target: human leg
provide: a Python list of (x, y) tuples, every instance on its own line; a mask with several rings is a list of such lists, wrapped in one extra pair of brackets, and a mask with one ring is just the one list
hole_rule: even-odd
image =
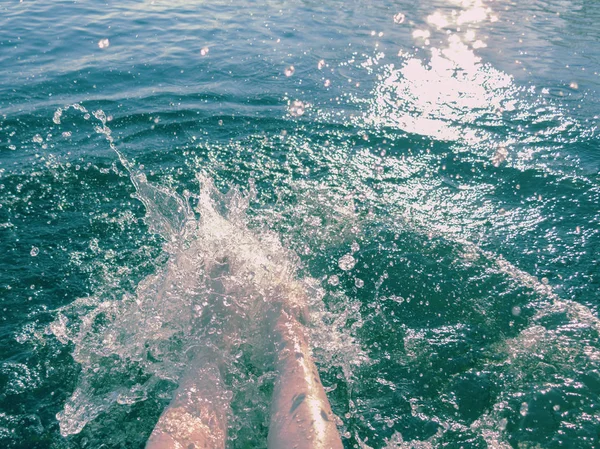
[(221, 377), (219, 368), (216, 363), (204, 360), (202, 365), (197, 368), (188, 370), (175, 393), (174, 398), (162, 414), (147, 443), (146, 449), (225, 449), (227, 429), (227, 416), (229, 408), (229, 401)]
[(282, 311), (276, 320), (274, 328), (275, 345), (278, 354), (276, 364), (278, 375), (273, 394), (269, 432), (267, 445), (269, 449), (342, 449), (342, 444), (331, 408), (310, 353), (310, 349), (301, 324), (293, 317)]

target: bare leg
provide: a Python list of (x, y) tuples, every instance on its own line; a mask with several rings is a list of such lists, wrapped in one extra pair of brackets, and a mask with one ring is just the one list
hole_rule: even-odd
[[(215, 344), (207, 337), (207, 346), (199, 350), (187, 368), (170, 404), (163, 412), (146, 445), (146, 449), (225, 449), (227, 434), (227, 417), (229, 410), (229, 400), (226, 396), (226, 391), (221, 375), (215, 351), (208, 348), (208, 344)], [(202, 332), (211, 325), (211, 320), (216, 317), (222, 319), (224, 324), (228, 322), (222, 307), (222, 302), (218, 300), (225, 293), (221, 277), (228, 272), (229, 268), (226, 258), (213, 266), (207, 279), (207, 294), (211, 299), (211, 305), (197, 320), (196, 326)]]
[(198, 369), (190, 369), (183, 379), (172, 400), (161, 416), (146, 445), (146, 449), (225, 449), (227, 430), (227, 415), (229, 406), (217, 363), (206, 361)]
[(275, 323), (275, 335), (276, 349), (279, 353), (277, 363), (278, 377), (273, 394), (269, 432), (267, 445), (269, 449), (339, 449), (343, 447), (327, 397), (321, 382), (300, 323), (285, 312), (281, 312)]

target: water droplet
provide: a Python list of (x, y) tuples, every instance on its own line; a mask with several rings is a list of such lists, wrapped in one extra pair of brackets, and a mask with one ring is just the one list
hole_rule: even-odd
[(328, 282), (330, 285), (335, 286), (339, 285), (339, 278), (337, 275), (333, 275), (329, 277)]
[(318, 62), (317, 67), (320, 71), (321, 70), (325, 67), (325, 61), (322, 59)]
[(207, 47), (203, 47), (200, 51), (200, 55), (202, 56), (206, 56), (209, 52), (209, 48)]
[(98, 46), (100, 49), (104, 49), (109, 47), (110, 45), (109, 39), (105, 38), (104, 39), (100, 39), (98, 42)]
[(39, 252), (39, 248), (32, 246), (30, 253), (31, 256), (34, 257), (38, 256)]
[(405, 20), (405, 14), (399, 12), (393, 16), (394, 23), (399, 24), (403, 23)]
[(505, 431), (504, 430), (506, 429), (508, 422), (509, 421), (505, 418), (501, 419), (500, 419), (497, 425), (499, 430)]
[(362, 279), (356, 278), (355, 279), (355, 286), (358, 288), (362, 288), (364, 285), (364, 281)]
[(499, 147), (498, 147), (493, 157), (492, 158), (492, 163), (495, 167), (499, 167), (500, 164), (505, 161), (508, 155), (508, 152), (506, 148), (502, 146), (501, 146)]
[(338, 264), (339, 268), (345, 271), (349, 271), (349, 270), (353, 269), (356, 264), (356, 259), (350, 254), (346, 254), (339, 259)]
[(62, 108), (58, 108), (55, 112), (53, 116), (53, 122), (56, 124), (60, 124), (61, 122), (61, 117), (63, 112)]
[(298, 117), (304, 114), (305, 110), (305, 104), (298, 100), (296, 100), (291, 103), (289, 107), (289, 114), (295, 117)]
[(295, 71), (295, 69), (293, 65), (291, 65), (285, 69), (284, 72), (285, 76), (289, 77), (293, 75)]

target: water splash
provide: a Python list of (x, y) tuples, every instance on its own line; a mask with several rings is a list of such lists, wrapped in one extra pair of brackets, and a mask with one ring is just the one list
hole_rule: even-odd
[[(81, 298), (57, 311), (57, 319), (47, 328), (63, 344), (73, 343), (72, 356), (82, 369), (77, 387), (58, 416), (62, 436), (79, 433), (87, 423), (116, 404), (126, 405), (145, 400), (160, 378), (176, 383), (195, 353), (209, 348), (230, 372), (240, 372), (240, 351), (250, 346), (262, 372), (268, 374), (272, 369), (267, 335), (269, 331), (263, 319), (273, 307), (283, 307), (311, 324), (310, 330), (319, 357), (330, 365), (343, 364), (343, 372), (350, 378), (353, 366), (367, 360), (360, 347), (346, 329), (346, 321), (360, 320), (356, 307), (334, 317), (322, 305), (324, 293), (315, 279), (298, 277), (299, 258), (282, 245), (277, 234), (266, 229), (250, 229), (246, 213), (256, 193), (253, 183), (246, 193), (233, 186), (227, 193), (221, 193), (208, 176), (198, 173), (199, 193), (182, 197), (170, 189), (152, 184), (116, 147), (104, 112), (99, 110), (92, 114), (99, 122), (96, 131), (104, 136), (129, 174), (136, 191), (135, 195), (145, 206), (145, 221), (151, 232), (159, 234), (165, 242), (163, 248), (169, 258), (137, 286), (135, 293), (116, 298), (106, 295)], [(62, 113), (71, 108), (87, 115), (87, 110), (80, 104), (58, 110), (53, 121), (60, 125)], [(253, 385), (235, 384), (236, 395), (244, 395)], [(324, 319), (334, 320), (334, 327), (324, 326)], [(335, 357), (337, 353), (353, 354), (345, 359)]]

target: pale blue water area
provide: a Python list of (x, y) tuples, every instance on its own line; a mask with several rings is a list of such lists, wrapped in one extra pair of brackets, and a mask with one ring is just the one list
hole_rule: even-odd
[[(122, 1), (118, 2), (4, 0), (0, 5), (0, 448), (142, 448), (195, 349), (211, 346), (222, 359), (226, 389), (232, 400), (228, 448), (266, 448), (270, 395), (275, 377), (262, 316), (271, 301), (303, 291), (308, 298), (308, 329), (315, 358), (346, 448), (583, 449), (600, 447), (600, 148), (598, 136), (600, 109), (600, 3), (593, 1), (486, 1), (482, 0), (341, 2)], [(210, 270), (219, 265), (227, 294), (215, 294)], [(215, 300), (233, 304), (230, 315), (213, 312)]]

